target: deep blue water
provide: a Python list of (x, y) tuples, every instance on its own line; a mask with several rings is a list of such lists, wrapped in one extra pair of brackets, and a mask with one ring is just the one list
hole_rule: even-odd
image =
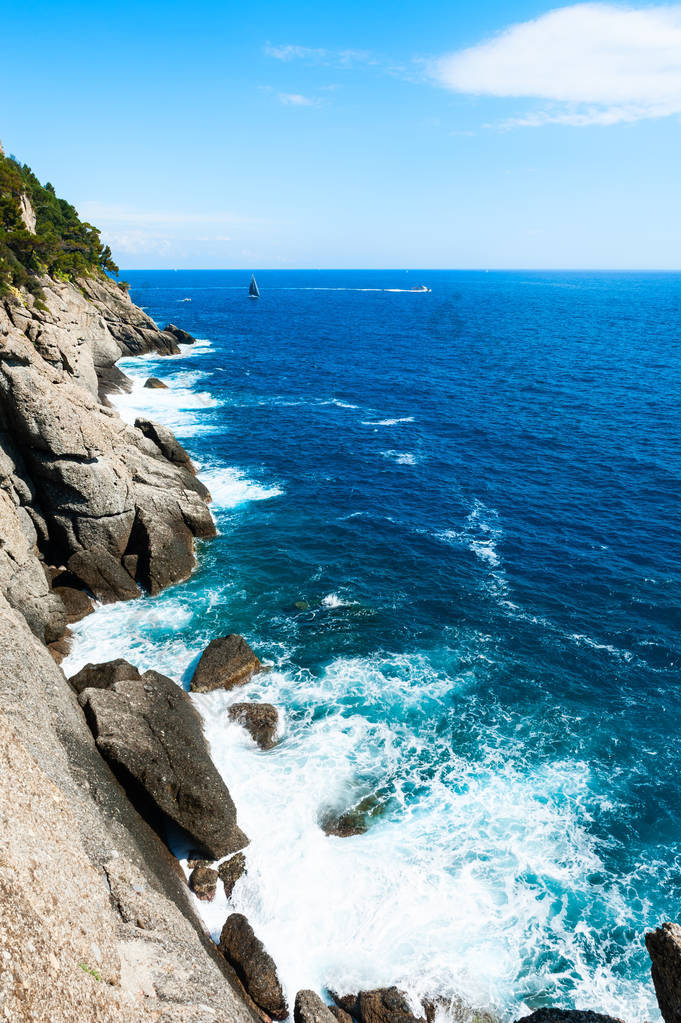
[[(553, 1003), (613, 1011), (630, 1021), (657, 1018), (642, 934), (663, 919), (677, 919), (681, 902), (680, 772), (681, 650), (681, 275), (662, 274), (405, 271), (265, 271), (257, 274), (263, 298), (247, 300), (248, 272), (126, 272), (134, 297), (159, 323), (174, 322), (210, 343), (181, 358), (124, 363), (140, 380), (153, 371), (175, 388), (167, 395), (136, 389), (126, 408), (145, 407), (175, 427), (214, 491), (219, 538), (201, 548), (193, 579), (158, 598), (110, 610), (83, 622), (73, 664), (107, 645), (182, 677), (210, 637), (240, 631), (277, 669), (251, 684), (246, 696), (274, 701), (285, 713), (283, 741), (272, 754), (260, 754), (225, 724), (224, 700), (202, 703), (208, 733), (253, 841), (251, 881), (240, 897), (292, 987), (400, 982), (415, 991), (436, 989), (503, 1012)], [(344, 840), (325, 837), (316, 824), (329, 808), (343, 809), (369, 794), (379, 808), (366, 835)], [(422, 283), (433, 289), (425, 295), (394, 290)]]

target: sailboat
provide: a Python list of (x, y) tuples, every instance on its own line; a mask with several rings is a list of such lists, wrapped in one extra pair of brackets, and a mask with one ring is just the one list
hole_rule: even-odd
[(258, 287), (255, 277), (252, 274), (249, 289), (249, 298), (253, 299), (257, 299), (260, 297), (260, 293)]

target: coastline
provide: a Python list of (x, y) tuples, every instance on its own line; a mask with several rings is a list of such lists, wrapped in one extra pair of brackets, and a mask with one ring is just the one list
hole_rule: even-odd
[[(212, 906), (212, 910), (207, 919), (209, 927), (213, 934), (214, 939), (215, 938), (217, 930), (223, 921), (220, 921), (220, 917), (223, 913), (225, 906), (221, 901)], [(227, 707), (232, 699), (226, 700), (219, 694), (212, 694), (206, 697), (198, 697), (196, 702), (208, 704), (223, 701)], [(156, 405), (164, 399), (160, 395), (163, 393), (151, 390), (149, 393), (149, 403), (148, 407), (145, 411), (152, 409), (156, 403)], [(134, 408), (134, 401), (128, 397), (126, 399), (126, 393), (129, 396), (131, 392), (123, 392), (119, 400), (123, 404), (128, 400), (129, 413), (134, 419), (136, 412), (140, 410)], [(133, 601), (127, 604), (117, 604), (113, 603), (109, 606), (112, 608), (138, 608), (147, 598), (143, 597), (139, 600)], [(195, 897), (189, 894), (186, 888), (182, 896), (193, 906), (194, 911), (198, 908), (203, 911), (205, 911), (205, 905), (198, 906)], [(76, 660), (75, 655), (76, 651), (74, 651), (73, 660), (70, 664), (67, 662), (65, 666), (69, 668), (69, 670), (73, 667), (75, 671)], [(292, 1005), (295, 993), (295, 991), (289, 991), (289, 1004)], [(310, 977), (308, 982), (311, 987), (316, 986), (316, 978)], [(94, 616), (92, 615), (82, 621), (95, 622), (97, 611)], [(192, 656), (188, 661), (186, 667), (189, 668), (192, 660), (199, 651), (195, 651)], [(160, 668), (163, 670), (165, 666), (157, 664), (151, 665), (151, 663), (148, 667)], [(241, 734), (243, 738), (243, 733), (238, 732), (239, 726), (234, 725), (235, 734)], [(151, 597), (148, 601), (148, 605), (152, 605), (155, 598)], [(185, 877), (187, 876), (188, 872), (185, 862), (184, 869)], [(181, 581), (182, 576), (181, 575), (174, 581), (178, 582)], [(386, 978), (386, 982), (390, 983), (390, 978)], [(114, 406), (117, 404), (115, 398), (113, 401)], [(118, 380), (119, 386), (122, 382), (119, 378)], [(474, 1011), (472, 1009), (468, 1012), (472, 1014)], [(76, 633), (78, 633), (78, 626), (76, 626)], [(110, 614), (112, 612), (107, 611), (106, 614)], [(193, 400), (193, 398), (189, 398), (186, 400)], [(178, 845), (177, 850), (181, 851)], [(206, 917), (204, 915), (204, 921), (206, 921)], [(275, 955), (275, 961), (277, 958), (276, 953)], [(183, 578), (187, 578), (186, 574)], [(146, 665), (142, 665), (142, 667), (146, 667)], [(464, 1010), (464, 1018), (466, 1014)], [(341, 843), (344, 840), (340, 839)], [(115, 637), (113, 641), (115, 644)], [(175, 882), (177, 884), (177, 877)]]

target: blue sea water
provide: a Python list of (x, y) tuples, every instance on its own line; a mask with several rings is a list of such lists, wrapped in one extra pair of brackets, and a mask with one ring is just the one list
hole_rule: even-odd
[[(196, 575), (158, 597), (102, 609), (79, 625), (67, 669), (120, 654), (186, 682), (205, 643), (218, 634), (242, 632), (273, 669), (236, 693), (196, 697), (215, 759), (229, 785), (249, 837), (248, 874), (235, 888), (232, 907), (245, 911), (277, 962), (290, 999), (300, 987), (351, 989), (397, 983), (415, 995), (440, 993), (512, 1018), (523, 1009), (552, 1004), (609, 1011), (632, 1022), (658, 1018), (643, 938), (646, 929), (678, 916), (681, 903), (681, 522), (681, 276), (668, 274), (403, 271), (268, 271), (257, 274), (263, 298), (247, 300), (248, 272), (128, 272), (133, 298), (161, 324), (172, 320), (205, 341), (175, 358), (124, 361), (136, 389), (117, 403), (129, 419), (142, 410), (175, 428), (212, 491), (219, 537), (199, 547)], [(272, 752), (261, 753), (227, 716), (228, 704), (246, 698), (272, 701), (281, 709), (282, 741)], [(324, 835), (319, 821), (367, 797), (375, 811), (366, 834), (344, 839)], [(203, 907), (208, 925), (218, 933), (227, 907)], [(168, 391), (145, 391), (140, 384), (152, 372), (171, 385)], [(404, 290), (424, 282), (430, 293)]]

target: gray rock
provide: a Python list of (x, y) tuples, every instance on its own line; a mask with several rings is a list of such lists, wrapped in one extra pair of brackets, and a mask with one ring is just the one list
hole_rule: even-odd
[(268, 750), (276, 746), (276, 736), (278, 725), (278, 711), (272, 704), (266, 703), (245, 702), (233, 704), (229, 709), (229, 718), (243, 725), (261, 749)]
[(665, 922), (661, 927), (646, 934), (645, 941), (651, 960), (651, 973), (661, 1014), (666, 1023), (681, 1023), (681, 926), (675, 923)]
[(68, 680), (71, 686), (78, 695), (87, 689), (109, 689), (117, 682), (127, 680), (139, 680), (141, 676), (137, 668), (124, 659), (120, 658), (108, 662), (94, 663), (88, 663)]
[(515, 1022), (518, 1023), (625, 1023), (621, 1019), (589, 1010), (568, 1010), (550, 1007), (537, 1010)]
[(191, 691), (204, 692), (220, 688), (230, 690), (245, 683), (255, 674), (261, 670), (260, 662), (246, 641), (241, 636), (232, 634), (211, 641), (204, 651), (195, 669), (190, 685)]
[(138, 417), (135, 421), (135, 427), (140, 430), (145, 437), (153, 442), (165, 458), (172, 463), (194, 470), (190, 457), (182, 445), (178, 442), (170, 429), (143, 417)]
[(294, 1010), (294, 1023), (334, 1023), (334, 1017), (329, 1008), (322, 1000), (317, 993), (311, 990), (304, 989), (298, 992), (296, 996)]
[(80, 701), (100, 752), (113, 769), (142, 812), (149, 816), (159, 812), (181, 828), (214, 860), (244, 847), (248, 841), (236, 823), (236, 811), (229, 793), (210, 757), (199, 716), (187, 694), (171, 680), (150, 670), (139, 679), (118, 681), (106, 690), (88, 688), (81, 693)]
[(97, 600), (105, 604), (138, 598), (141, 594), (139, 588), (121, 563), (106, 549), (98, 545), (95, 545), (88, 550), (82, 549), (73, 554), (67, 562), (68, 570), (87, 587)]
[(200, 901), (212, 901), (215, 895), (218, 879), (218, 872), (210, 866), (201, 864), (194, 867), (189, 878), (189, 886)]
[(64, 585), (65, 586), (54, 586), (53, 591), (62, 600), (66, 613), (66, 618), (67, 624), (72, 624), (82, 619), (94, 611), (94, 605), (92, 599), (83, 590)]
[(163, 382), (159, 379), (155, 377), (150, 377), (144, 382), (144, 387), (150, 389), (168, 389), (168, 385)]
[(288, 1009), (277, 974), (274, 962), (259, 939), (255, 935), (251, 926), (246, 917), (241, 914), (231, 914), (222, 928), (219, 944), (220, 949), (235, 970), (245, 989), (256, 1005), (277, 1021), (285, 1020), (288, 1015)]
[(246, 871), (246, 861), (243, 852), (238, 852), (228, 860), (220, 864), (218, 871), (219, 876), (223, 883), (226, 898), (231, 896), (233, 890), (236, 883), (239, 879)]

